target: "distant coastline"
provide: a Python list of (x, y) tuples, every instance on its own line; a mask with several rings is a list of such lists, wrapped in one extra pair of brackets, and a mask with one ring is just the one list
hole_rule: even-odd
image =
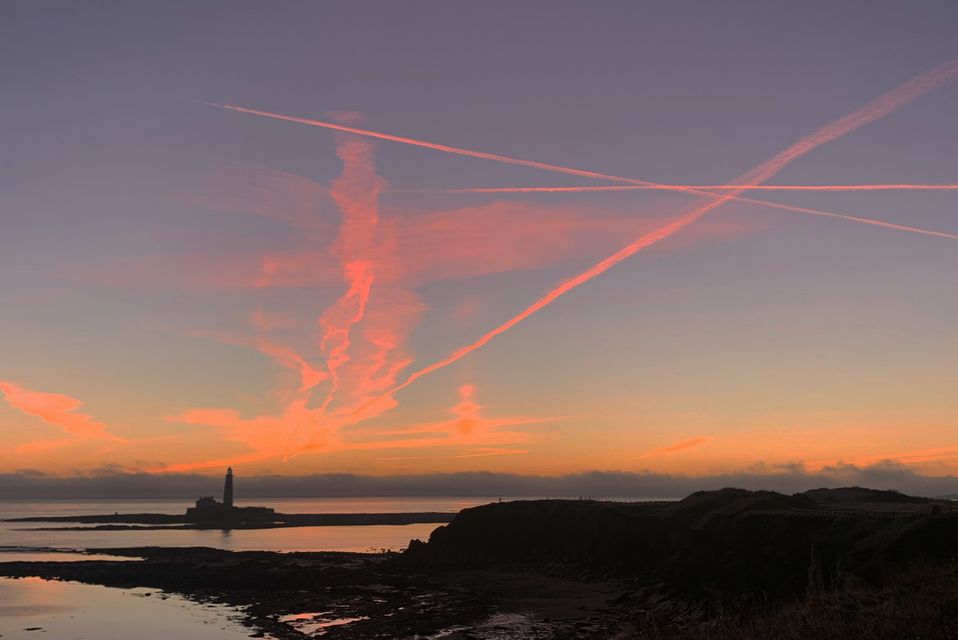
[[(791, 494), (822, 487), (836, 488), (854, 485), (883, 489), (896, 489), (910, 495), (931, 497), (958, 496), (958, 477), (949, 475), (923, 475), (898, 464), (887, 462), (864, 466), (844, 465), (837, 469), (813, 471), (798, 467), (770, 466), (741, 471), (697, 476), (643, 471), (586, 471), (553, 476), (492, 472), (460, 472), (374, 476), (343, 473), (325, 473), (296, 476), (263, 475), (243, 477), (238, 499), (262, 501), (277, 498), (295, 499), (408, 498), (535, 498), (556, 497), (651, 498), (680, 499), (698, 490), (714, 490), (731, 486), (754, 490), (765, 489)], [(195, 474), (106, 473), (64, 477), (32, 472), (0, 474), (0, 500), (192, 500), (198, 496), (218, 493), (221, 486), (218, 476)]]
[(70, 523), (99, 525), (94, 527), (46, 527), (35, 530), (87, 530), (188, 529), (258, 529), (324, 526), (362, 526), (448, 523), (455, 517), (456, 513), (423, 512), (419, 513), (351, 513), (329, 514), (291, 514), (275, 513), (269, 520), (196, 521), (184, 515), (159, 514), (153, 513), (67, 516), (34, 516), (8, 519), (3, 522), (36, 523)]

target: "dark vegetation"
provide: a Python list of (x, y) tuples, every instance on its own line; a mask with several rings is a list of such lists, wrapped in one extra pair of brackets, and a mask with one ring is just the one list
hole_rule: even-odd
[(633, 620), (633, 638), (690, 640), (704, 638), (715, 640), (754, 640), (859, 639), (880, 640), (958, 638), (958, 565), (921, 564), (897, 571), (892, 578), (878, 585), (866, 584), (850, 579), (827, 590), (808, 592), (802, 597), (776, 603), (752, 603), (689, 623), (677, 624), (667, 618), (657, 619), (653, 616)]

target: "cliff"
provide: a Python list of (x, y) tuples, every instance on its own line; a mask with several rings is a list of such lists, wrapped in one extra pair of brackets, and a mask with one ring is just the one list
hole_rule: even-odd
[(958, 515), (908, 511), (871, 512), (825, 509), (812, 496), (822, 499), (823, 494), (785, 496), (774, 492), (727, 489), (695, 493), (676, 503), (628, 503), (554, 500), (524, 501), (493, 504), (462, 511), (451, 523), (434, 531), (427, 543), (413, 543), (405, 555), (411, 561), (456, 565), (520, 564), (560, 566), (572, 571), (581, 568), (604, 575), (651, 575), (678, 589), (693, 592), (716, 590), (732, 593), (762, 592), (770, 596), (793, 594), (830, 585), (844, 574), (878, 581), (884, 572), (921, 559), (941, 560), (958, 557)]

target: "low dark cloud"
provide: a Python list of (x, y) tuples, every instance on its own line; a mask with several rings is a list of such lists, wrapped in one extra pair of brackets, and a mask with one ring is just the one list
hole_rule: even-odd
[[(303, 476), (237, 476), (237, 494), (242, 498), (294, 497), (389, 497), (412, 496), (501, 497), (594, 497), (679, 498), (695, 491), (729, 486), (794, 493), (817, 487), (860, 486), (881, 489), (894, 489), (914, 495), (941, 496), (958, 494), (958, 476), (923, 476), (903, 464), (888, 461), (870, 466), (838, 465), (811, 473), (799, 465), (755, 465), (738, 473), (692, 476), (642, 472), (595, 471), (557, 476), (541, 476), (483, 472), (385, 476), (370, 476), (347, 474), (322, 474)], [(221, 478), (194, 474), (155, 474), (120, 472), (109, 470), (71, 477), (57, 477), (29, 470), (0, 475), (0, 499), (70, 499), (93, 498), (107, 499), (160, 498), (190, 499), (203, 495), (215, 495), (221, 491)]]

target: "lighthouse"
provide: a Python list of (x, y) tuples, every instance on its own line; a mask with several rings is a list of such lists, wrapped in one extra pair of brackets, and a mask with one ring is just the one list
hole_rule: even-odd
[(223, 497), (223, 505), (227, 508), (233, 508), (233, 475), (232, 468), (228, 467), (225, 478)]
[(230, 466), (226, 471), (224, 482), (223, 498), (221, 503), (211, 496), (203, 497), (197, 500), (194, 507), (187, 508), (186, 516), (187, 521), (201, 523), (213, 523), (222, 524), (226, 528), (230, 525), (243, 522), (275, 522), (276, 514), (272, 508), (256, 506), (235, 507), (233, 503), (233, 473)]

